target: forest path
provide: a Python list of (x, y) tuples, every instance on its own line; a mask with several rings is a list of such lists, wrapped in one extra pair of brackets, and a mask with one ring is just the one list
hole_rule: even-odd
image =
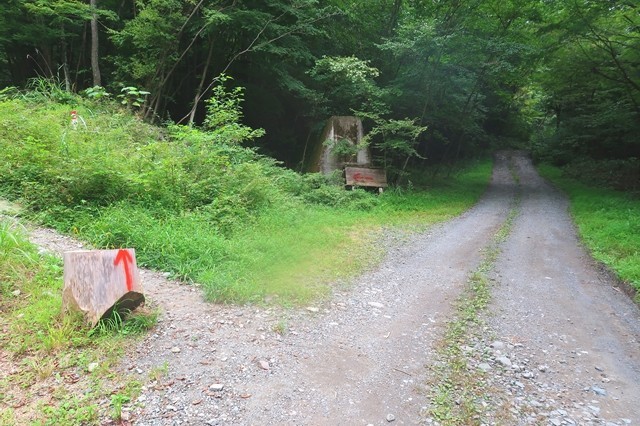
[[(473, 423), (516, 424), (640, 424), (640, 311), (580, 248), (564, 197), (540, 179), (526, 156), (510, 152), (497, 155), (491, 185), (482, 200), (470, 211), (390, 249), (388, 256), (379, 267), (357, 279), (348, 289), (339, 289), (321, 306), (296, 309), (248, 306), (240, 307), (206, 304), (197, 288), (169, 280), (159, 273), (143, 270), (143, 280), (148, 299), (163, 311), (158, 326), (123, 359), (122, 370), (144, 383), (142, 394), (124, 414), (136, 425), (238, 425), (405, 424), (438, 423), (428, 413), (436, 382), (431, 366), (447, 364), (439, 351), (445, 343), (445, 331), (457, 312), (455, 301), (465, 293), (469, 277), (485, 259), (486, 250), (506, 221), (514, 222), (489, 273), (494, 281), (489, 309), (482, 314), (484, 326), (463, 346), (470, 373), (487, 389), (479, 405), (481, 414)], [(38, 228), (31, 233), (33, 242), (56, 253), (78, 248), (78, 242)]]

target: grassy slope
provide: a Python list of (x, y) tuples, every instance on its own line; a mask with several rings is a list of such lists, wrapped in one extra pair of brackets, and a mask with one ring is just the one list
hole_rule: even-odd
[(640, 200), (626, 194), (606, 189), (587, 186), (573, 179), (563, 177), (560, 169), (545, 164), (539, 167), (543, 176), (552, 181), (568, 195), (571, 201), (571, 211), (580, 233), (581, 237), (596, 259), (604, 263), (617, 273), (620, 278), (632, 285), (636, 290), (640, 290)]
[[(389, 191), (379, 197), (360, 191), (347, 192), (317, 176), (301, 176), (276, 166), (272, 161), (227, 140), (237, 130), (232, 126), (207, 132), (181, 127), (160, 129), (145, 125), (128, 113), (103, 104), (92, 104), (77, 98), (73, 106), (47, 101), (37, 102), (11, 99), (0, 100), (0, 191), (10, 198), (21, 200), (31, 218), (88, 240), (99, 247), (136, 247), (139, 264), (170, 272), (181, 278), (202, 284), (211, 300), (244, 302), (276, 297), (283, 303), (303, 303), (331, 292), (329, 284), (363, 270), (381, 256), (373, 244), (383, 226), (425, 226), (454, 216), (474, 204), (486, 186), (491, 168), (488, 161), (477, 163), (447, 180), (431, 181), (429, 188), (405, 192)], [(75, 130), (69, 126), (69, 109), (76, 109), (87, 124)]]
[(273, 205), (265, 209), (242, 229), (235, 232), (231, 238), (223, 238), (211, 229), (210, 223), (197, 213), (186, 213), (179, 216), (157, 218), (143, 209), (128, 205), (118, 205), (103, 210), (97, 219), (91, 217), (77, 226), (80, 235), (100, 245), (107, 245), (100, 240), (115, 230), (125, 234), (127, 244), (136, 247), (142, 263), (174, 273), (203, 285), (206, 293), (212, 300), (243, 302), (276, 297), (283, 303), (305, 303), (330, 292), (330, 283), (357, 273), (379, 259), (382, 252), (376, 249), (375, 241), (382, 229), (389, 226), (424, 228), (429, 225), (453, 217), (471, 206), (484, 191), (490, 171), (490, 162), (479, 163), (447, 182), (441, 181), (428, 191), (407, 193), (387, 191), (373, 208), (366, 210), (347, 207), (341, 208), (313, 205), (289, 200), (282, 205)]

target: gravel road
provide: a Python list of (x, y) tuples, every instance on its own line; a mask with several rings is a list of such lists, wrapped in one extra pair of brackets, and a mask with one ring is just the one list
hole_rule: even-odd
[[(401, 241), (388, 235), (389, 254), (379, 267), (355, 280), (348, 288), (337, 288), (332, 297), (321, 305), (294, 309), (249, 306), (241, 307), (204, 304), (198, 288), (171, 281), (159, 272), (141, 271), (148, 299), (163, 311), (158, 326), (124, 359), (121, 371), (145, 383), (140, 397), (124, 409), (123, 419), (137, 425), (315, 425), (448, 424), (429, 416), (431, 401), (429, 384), (438, 381), (429, 365), (446, 362), (438, 353), (449, 323), (456, 314), (455, 300), (464, 292), (470, 275), (483, 262), (483, 253), (506, 220), (514, 221), (489, 274), (493, 282), (488, 309), (481, 314), (482, 325), (464, 347), (467, 367), (487, 388), (479, 404), (483, 411), (473, 424), (612, 425), (640, 424), (640, 311), (581, 247), (568, 214), (566, 199), (539, 177), (525, 155), (513, 151), (497, 154), (491, 185), (480, 202), (462, 216)], [(78, 243), (45, 230), (34, 230), (32, 239), (43, 247), (57, 252), (78, 248)]]

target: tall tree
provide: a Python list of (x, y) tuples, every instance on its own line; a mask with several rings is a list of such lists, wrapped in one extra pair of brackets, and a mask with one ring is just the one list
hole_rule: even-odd
[(91, 19), (91, 64), (93, 80), (93, 86), (102, 86), (102, 80), (99, 65), (99, 36), (97, 8), (97, 0), (90, 0), (90, 4), (92, 12)]

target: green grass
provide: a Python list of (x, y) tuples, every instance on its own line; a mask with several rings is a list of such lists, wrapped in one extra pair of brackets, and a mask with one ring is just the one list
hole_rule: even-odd
[[(21, 203), (24, 217), (92, 242), (98, 248), (135, 247), (139, 264), (171, 273), (176, 277), (201, 284), (210, 300), (225, 302), (251, 302), (276, 299), (281, 304), (298, 304), (330, 294), (332, 282), (342, 282), (378, 261), (383, 253), (375, 244), (382, 228), (424, 229), (431, 224), (452, 217), (470, 207), (484, 191), (492, 168), (489, 161), (474, 163), (448, 179), (427, 179), (428, 186), (410, 190), (390, 190), (379, 196), (361, 190), (344, 191), (335, 178), (312, 174), (303, 176), (278, 166), (275, 161), (231, 141), (235, 126), (205, 130), (178, 126), (152, 127), (116, 107), (71, 97), (68, 105), (44, 99), (40, 103), (22, 99), (0, 99), (0, 195)], [(74, 130), (69, 125), (69, 109), (76, 109), (88, 125)]]
[(542, 175), (553, 182), (567, 194), (571, 202), (571, 213), (578, 228), (581, 237), (595, 258), (608, 266), (623, 280), (630, 284), (635, 290), (640, 290), (640, 199), (634, 198), (627, 194), (607, 189), (584, 185), (574, 179), (568, 178), (563, 176), (561, 169), (547, 165), (541, 165), (539, 169)]
[[(126, 386), (109, 378), (109, 369), (114, 366), (127, 343), (126, 335), (147, 330), (154, 322), (154, 315), (141, 315), (141, 319), (128, 321), (101, 333), (90, 333), (80, 315), (62, 313), (62, 267), (59, 259), (39, 253), (36, 247), (28, 242), (23, 229), (9, 220), (0, 218), (0, 352), (10, 364), (6, 375), (0, 381), (0, 425), (27, 424), (99, 424), (100, 410), (97, 403), (107, 388)], [(46, 404), (31, 395), (44, 386), (52, 399)], [(89, 373), (88, 365), (96, 362), (100, 367)], [(73, 377), (74, 385), (67, 382)], [(71, 387), (78, 387), (74, 393)]]
[(210, 300), (226, 302), (251, 302), (273, 300), (283, 304), (302, 304), (330, 293), (332, 283), (345, 280), (377, 262), (384, 253), (375, 243), (383, 228), (391, 226), (407, 230), (418, 230), (461, 213), (477, 200), (486, 186), (491, 167), (490, 162), (484, 161), (473, 165), (446, 181), (434, 182), (432, 189), (417, 191), (388, 191), (377, 200), (375, 206), (367, 210), (349, 207), (340, 208), (312, 205), (293, 199), (283, 200), (282, 204), (266, 207), (242, 229), (236, 230), (231, 237), (220, 236), (203, 214), (197, 211), (175, 216), (156, 216), (150, 210), (134, 205), (121, 203), (102, 209), (97, 216), (78, 216), (74, 229), (81, 236), (102, 247), (121, 246), (135, 246), (140, 264), (171, 272), (178, 277), (201, 284)]

